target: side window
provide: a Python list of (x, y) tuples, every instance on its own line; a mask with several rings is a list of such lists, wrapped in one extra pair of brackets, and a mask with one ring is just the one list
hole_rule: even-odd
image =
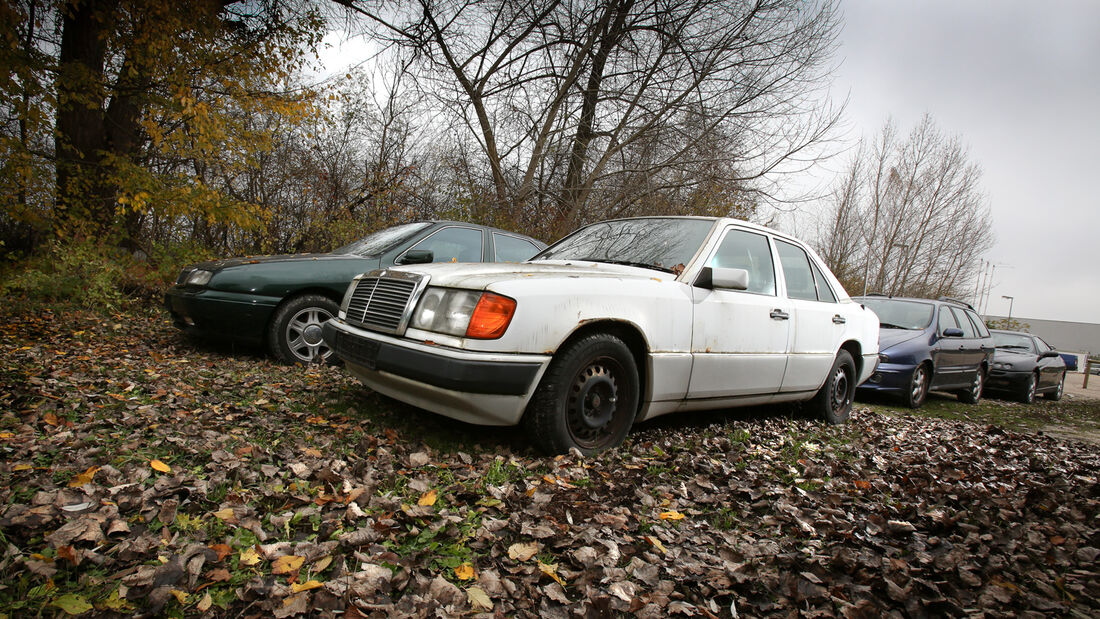
[(942, 336), (945, 330), (951, 328), (959, 328), (959, 327), (949, 307), (945, 305), (941, 305), (939, 308), (938, 333)]
[(1045, 342), (1045, 341), (1038, 337), (1035, 337), (1034, 340), (1040, 354), (1054, 349)]
[(480, 262), (482, 258), (482, 232), (476, 229), (459, 227), (448, 227), (437, 232), (416, 244), (412, 249), (423, 250), (429, 250), (433, 252), (433, 262)]
[(533, 244), (527, 240), (512, 236), (497, 233), (493, 233), (494, 247), (494, 258), (496, 262), (521, 262), (529, 258), (538, 252), (538, 248)]
[(775, 282), (772, 256), (767, 237), (762, 235), (735, 229), (729, 229), (708, 265), (712, 267), (745, 269), (749, 274), (747, 291), (760, 294), (775, 296)]
[(801, 248), (781, 240), (776, 240), (777, 247), (786, 283), (788, 297), (793, 299), (818, 300), (816, 286), (807, 255)]
[(954, 313), (955, 318), (963, 332), (965, 338), (973, 338), (978, 337), (976, 329), (967, 317), (965, 313), (962, 309), (951, 307), (950, 310)]
[(975, 326), (976, 330), (980, 337), (990, 337), (990, 334), (985, 324), (975, 312), (971, 310), (965, 310), (967, 315)]
[(811, 259), (810, 263), (813, 273), (816, 285), (819, 300), (825, 302), (836, 303), (837, 299), (828, 284), (823, 274), (815, 263)]

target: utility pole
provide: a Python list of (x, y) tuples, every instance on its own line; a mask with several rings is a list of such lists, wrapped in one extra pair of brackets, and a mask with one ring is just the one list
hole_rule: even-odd
[(1014, 298), (1013, 296), (1002, 295), (1002, 298), (1010, 301), (1010, 306), (1008, 314), (1008, 320), (1011, 321), (1013, 308)]

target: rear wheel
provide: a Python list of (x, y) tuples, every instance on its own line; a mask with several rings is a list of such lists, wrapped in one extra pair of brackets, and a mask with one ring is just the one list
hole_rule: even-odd
[(618, 338), (608, 334), (592, 334), (568, 344), (555, 355), (529, 405), (523, 424), (532, 441), (548, 454), (563, 453), (574, 447), (586, 455), (591, 455), (618, 445), (623, 441), (634, 421), (639, 401), (639, 376), (634, 358), (628, 347)]
[(1032, 372), (1029, 376), (1027, 381), (1022, 390), (1018, 395), (1019, 401), (1026, 404), (1030, 404), (1034, 402), (1038, 383), (1038, 375)]
[(853, 397), (856, 385), (856, 369), (852, 356), (845, 350), (840, 350), (837, 355), (828, 377), (821, 388), (811, 401), (810, 406), (814, 414), (830, 424), (841, 424), (847, 421), (851, 412)]
[(1057, 401), (1061, 399), (1064, 392), (1064, 386), (1066, 378), (1066, 373), (1063, 372), (1055, 390), (1044, 394), (1044, 398), (1048, 399), (1052, 401)]
[(980, 367), (975, 375), (970, 387), (964, 391), (959, 392), (957, 396), (960, 401), (969, 404), (977, 404), (982, 395), (984, 384), (984, 370)]
[(322, 363), (329, 361), (333, 353), (321, 338), (321, 325), (338, 313), (338, 305), (327, 297), (315, 294), (307, 294), (290, 299), (278, 308), (269, 328), (268, 337), (269, 348), (273, 355), (284, 362), (301, 364)]
[(929, 388), (931, 376), (927, 365), (921, 364), (914, 369), (905, 398), (905, 403), (909, 408), (916, 409), (921, 407), (927, 396)]

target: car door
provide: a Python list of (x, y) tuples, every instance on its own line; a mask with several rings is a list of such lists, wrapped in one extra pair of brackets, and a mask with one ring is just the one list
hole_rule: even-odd
[(941, 304), (937, 306), (936, 343), (932, 346), (931, 354), (935, 370), (930, 388), (953, 387), (962, 386), (968, 383), (964, 374), (965, 344), (960, 336), (953, 336), (949, 337), (945, 335), (948, 329), (959, 330), (959, 325), (949, 306)]
[(789, 334), (789, 304), (776, 294), (777, 290), (773, 256), (768, 235), (731, 227), (726, 229), (714, 253), (705, 264), (710, 267), (745, 269), (748, 274), (747, 288), (743, 290), (730, 290), (693, 287), (692, 371), (689, 381), (688, 398), (713, 398), (776, 393), (780, 388), (786, 365)]
[(795, 244), (781, 239), (775, 239), (777, 253), (783, 275), (784, 287), (791, 309), (791, 344), (781, 390), (787, 392), (815, 390), (822, 384), (832, 365), (844, 333), (846, 319), (840, 314), (836, 298), (805, 250)]
[(982, 341), (976, 327), (967, 315), (964, 309), (951, 306), (950, 309), (964, 335), (959, 341), (960, 353), (961, 375), (969, 385), (978, 371), (979, 372), (986, 355), (982, 345)]
[(1055, 350), (1039, 337), (1035, 337), (1034, 342), (1037, 348), (1038, 357), (1038, 366), (1040, 373), (1039, 388), (1055, 387), (1060, 381), (1065, 368), (1064, 362), (1058, 357), (1049, 356), (1045, 357), (1041, 356), (1047, 353)]

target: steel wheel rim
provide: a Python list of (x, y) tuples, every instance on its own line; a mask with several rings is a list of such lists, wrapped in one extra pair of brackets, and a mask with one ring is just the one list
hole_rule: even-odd
[(831, 395), (831, 403), (833, 412), (837, 412), (842, 410), (847, 406), (850, 401), (849, 390), (849, 382), (848, 375), (844, 368), (840, 367), (836, 371), (833, 378), (833, 387)]
[(1064, 383), (1067, 374), (1063, 373), (1060, 380), (1055, 393), (1057, 397), (1061, 397), (1064, 391)]
[(911, 398), (913, 402), (919, 402), (923, 399), (925, 388), (925, 371), (923, 366), (918, 366), (914, 372), (911, 389)]
[(327, 311), (321, 308), (312, 307), (302, 309), (294, 315), (288, 323), (284, 334), (288, 349), (296, 359), (308, 363), (319, 360), (324, 361), (331, 355), (331, 351), (321, 337), (321, 325), (333, 316)]
[(973, 399), (977, 400), (980, 396), (983, 382), (983, 377), (981, 371), (976, 374), (974, 382), (972, 386), (971, 394)]
[(1034, 400), (1037, 388), (1037, 380), (1034, 374), (1032, 374), (1029, 379), (1028, 387), (1026, 391), (1025, 397), (1029, 402)]
[(585, 365), (574, 377), (570, 385), (566, 403), (568, 431), (576, 443), (586, 449), (598, 449), (608, 444), (620, 430), (625, 415), (622, 404), (618, 376), (623, 375), (623, 369), (617, 361), (608, 357), (601, 357)]

